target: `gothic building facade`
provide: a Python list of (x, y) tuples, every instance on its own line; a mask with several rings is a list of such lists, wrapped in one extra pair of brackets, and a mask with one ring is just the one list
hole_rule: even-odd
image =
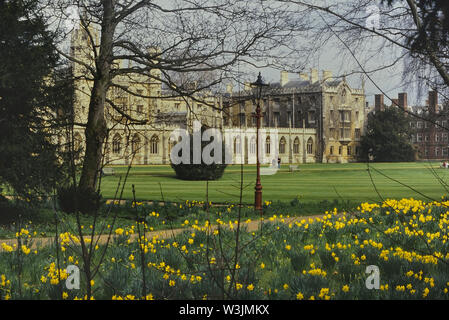
[[(219, 110), (220, 97), (210, 92), (203, 92), (191, 98), (178, 97), (171, 91), (164, 89), (161, 80), (161, 71), (154, 68), (149, 75), (137, 74), (128, 74), (115, 77), (107, 95), (105, 110), (105, 117), (109, 131), (104, 150), (105, 164), (119, 165), (132, 163), (137, 165), (152, 164), (170, 164), (170, 152), (173, 144), (170, 140), (170, 134), (178, 128), (191, 126), (194, 120), (199, 120), (203, 125), (221, 127), (222, 116)], [(73, 63), (72, 71), (74, 78), (74, 107), (75, 123), (82, 124), (87, 124), (92, 82), (89, 78), (90, 72), (88, 67), (93, 65), (93, 56), (91, 38), (79, 29), (72, 33), (71, 55), (79, 62)], [(85, 140), (84, 129), (83, 125), (74, 125), (74, 148), (83, 152), (82, 148)], [(121, 61), (117, 68), (132, 67), (129, 63), (125, 65), (126, 61)], [(93, 41), (98, 41), (96, 30), (91, 30), (91, 34), (95, 35)], [(59, 142), (63, 144), (64, 137), (62, 134)]]
[[(234, 163), (255, 163), (255, 135), (256, 131), (255, 108), (249, 87), (234, 93), (230, 85), (226, 93), (219, 94), (208, 92), (203, 92), (194, 97), (178, 97), (164, 88), (160, 80), (161, 74), (160, 70), (152, 70), (150, 76), (139, 74), (114, 77), (114, 82), (107, 94), (105, 117), (110, 131), (105, 146), (105, 164), (119, 165), (132, 163), (138, 165), (170, 163), (170, 152), (175, 142), (170, 139), (171, 133), (178, 128), (191, 129), (194, 120), (200, 121), (202, 125), (220, 129), (231, 148)], [(262, 106), (263, 113), (262, 128), (266, 133), (263, 144), (266, 157), (270, 163), (278, 155), (283, 163), (304, 163), (308, 162), (341, 163), (355, 161), (358, 144), (363, 130), (365, 117), (365, 99), (364, 90), (351, 88), (345, 79), (333, 79), (330, 72), (324, 71), (320, 78), (317, 70), (313, 69), (309, 74), (301, 73), (290, 80), (287, 72), (281, 72), (280, 81), (269, 86), (263, 97)], [(99, 40), (87, 36), (77, 29), (72, 36), (72, 56), (83, 63), (74, 63), (73, 70), (75, 78), (75, 123), (87, 123), (92, 81), (88, 78), (89, 68), (93, 63), (92, 45), (88, 42)], [(81, 149), (84, 144), (84, 126), (74, 126), (75, 148)], [(145, 120), (145, 124), (131, 125), (123, 113), (130, 115), (135, 120)], [(127, 62), (123, 61), (121, 67)]]
[[(356, 161), (357, 150), (365, 124), (365, 109), (366, 104), (364, 90), (350, 87), (345, 78), (339, 80), (333, 79), (330, 71), (323, 71), (320, 78), (317, 70), (313, 69), (309, 74), (302, 73), (290, 80), (288, 73), (283, 71), (280, 76), (280, 82), (270, 84), (264, 92), (260, 102), (262, 113), (261, 124), (262, 128), (277, 128), (278, 142), (278, 151), (282, 162), (287, 163), (321, 162), (326, 163), (342, 163)], [(234, 93), (230, 86), (224, 97), (224, 109), (229, 111), (224, 114), (223, 122), (226, 127), (256, 127), (256, 107), (251, 89), (247, 83), (245, 89)]]

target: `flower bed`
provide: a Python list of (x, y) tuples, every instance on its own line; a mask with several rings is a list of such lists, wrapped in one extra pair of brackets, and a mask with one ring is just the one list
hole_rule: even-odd
[[(52, 246), (34, 249), (32, 231), (24, 228), (17, 233), (18, 244), (3, 244), (0, 256), (0, 299), (32, 299), (226, 299), (447, 299), (449, 284), (449, 252), (448, 248), (449, 202), (424, 202), (412, 199), (386, 200), (380, 204), (363, 203), (354, 213), (332, 211), (317, 219), (298, 219), (293, 222), (285, 216), (274, 216), (265, 220), (262, 229), (253, 232), (245, 230), (250, 220), (223, 222), (220, 218), (200, 225), (197, 221), (184, 221), (185, 231), (164, 240), (161, 236), (143, 237), (143, 231), (148, 232), (158, 215), (151, 212), (145, 221), (114, 230), (110, 244), (92, 243), (92, 269), (99, 268), (89, 283), (93, 289), (90, 296), (84, 270), (85, 261), (81, 253), (80, 239), (74, 233), (66, 232), (59, 235), (59, 252)], [(70, 275), (66, 271), (67, 265), (80, 266), (80, 290), (67, 290), (66, 281)], [(373, 270), (379, 270), (378, 278)], [(90, 240), (85, 245), (90, 248)]]

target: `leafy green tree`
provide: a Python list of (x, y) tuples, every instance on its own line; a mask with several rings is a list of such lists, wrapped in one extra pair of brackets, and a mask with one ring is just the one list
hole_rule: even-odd
[(395, 107), (390, 107), (382, 111), (378, 111), (368, 116), (368, 120), (366, 132), (361, 141), (361, 146), (359, 156), (360, 160), (367, 161), (369, 156), (371, 160), (377, 162), (389, 162), (414, 161), (415, 157), (415, 151), (410, 141), (411, 134), (409, 124), (407, 117), (402, 111)]
[(57, 116), (57, 110), (61, 103), (61, 96), (70, 101), (65, 95), (67, 86), (56, 80), (56, 74), (54, 70), (58, 65), (58, 58), (53, 42), (53, 34), (48, 31), (45, 21), (41, 18), (32, 14), (36, 8), (37, 0), (0, 1), (0, 180), (0, 184), (6, 185), (17, 194), (29, 198), (48, 192), (61, 177), (61, 163), (58, 159), (55, 138), (55, 125), (53, 121)]

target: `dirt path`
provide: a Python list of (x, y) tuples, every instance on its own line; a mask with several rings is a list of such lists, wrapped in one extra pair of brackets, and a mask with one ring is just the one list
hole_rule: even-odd
[[(145, 235), (147, 239), (153, 239), (154, 237), (158, 237), (158, 239), (166, 239), (171, 238), (185, 231), (195, 231), (194, 229), (189, 227), (180, 228), (160, 230), (148, 232)], [(43, 237), (39, 238), (33, 238), (33, 243), (31, 249), (35, 250), (44, 247), (54, 244), (54, 237)], [(319, 215), (305, 216), (299, 216), (284, 218), (284, 223), (287, 224), (293, 223), (297, 221), (320, 218), (323, 217), (323, 214)], [(241, 222), (241, 226), (245, 227), (248, 232), (254, 232), (259, 230), (261, 221), (257, 220), (258, 221)], [(0, 252), (5, 251), (1, 244), (5, 244), (11, 246), (17, 245), (17, 239), (0, 239)], [(107, 233), (102, 235), (95, 235), (94, 240), (96, 243), (98, 239), (98, 245), (102, 245), (107, 243), (108, 237)], [(131, 241), (135, 241), (137, 239), (138, 235), (135, 233), (130, 236)], [(90, 236), (84, 236), (84, 239), (89, 239), (90, 241)], [(277, 222), (282, 222), (279, 218), (274, 221)], [(215, 224), (211, 229), (216, 229), (217, 227)], [(269, 219), (264, 221), (270, 223)], [(229, 224), (226, 224), (226, 227), (229, 228)]]

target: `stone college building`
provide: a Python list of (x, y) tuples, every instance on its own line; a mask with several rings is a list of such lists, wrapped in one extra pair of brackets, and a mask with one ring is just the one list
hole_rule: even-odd
[[(105, 115), (110, 131), (105, 146), (105, 164), (122, 165), (131, 163), (138, 165), (170, 163), (170, 152), (176, 142), (170, 139), (171, 133), (178, 128), (191, 129), (195, 120), (206, 126), (220, 129), (225, 137), (229, 131), (233, 131), (232, 141), (226, 141), (227, 146), (231, 146), (235, 163), (255, 163), (256, 156), (255, 145), (256, 124), (255, 107), (250, 89), (248, 85), (242, 90), (233, 90), (232, 84), (228, 84), (226, 92), (220, 93), (205, 92), (189, 98), (176, 96), (159, 81), (161, 74), (160, 70), (151, 70), (151, 77), (138, 74), (116, 77), (108, 93)], [(365, 123), (365, 97), (364, 90), (350, 87), (345, 78), (334, 80), (330, 71), (323, 71), (320, 75), (317, 69), (311, 69), (309, 73), (290, 75), (285, 71), (281, 72), (279, 82), (270, 84), (264, 93), (261, 103), (262, 112), (261, 127), (266, 132), (264, 152), (268, 160), (278, 154), (282, 163), (343, 163), (356, 161), (356, 154)], [(73, 67), (75, 94), (74, 103), (75, 123), (87, 123), (88, 109), (92, 84), (85, 75), (89, 73), (83, 64), (75, 63)], [(88, 65), (92, 65), (93, 61), (89, 38), (79, 29), (73, 32), (71, 48), (73, 57)], [(74, 130), (75, 149), (82, 151), (84, 139), (84, 127), (75, 125)], [(121, 110), (135, 119), (146, 121), (144, 125), (130, 125), (117, 109)], [(129, 62), (123, 61), (120, 66), (130, 67)], [(238, 135), (241, 130), (246, 135)], [(61, 135), (60, 144), (65, 139)]]

